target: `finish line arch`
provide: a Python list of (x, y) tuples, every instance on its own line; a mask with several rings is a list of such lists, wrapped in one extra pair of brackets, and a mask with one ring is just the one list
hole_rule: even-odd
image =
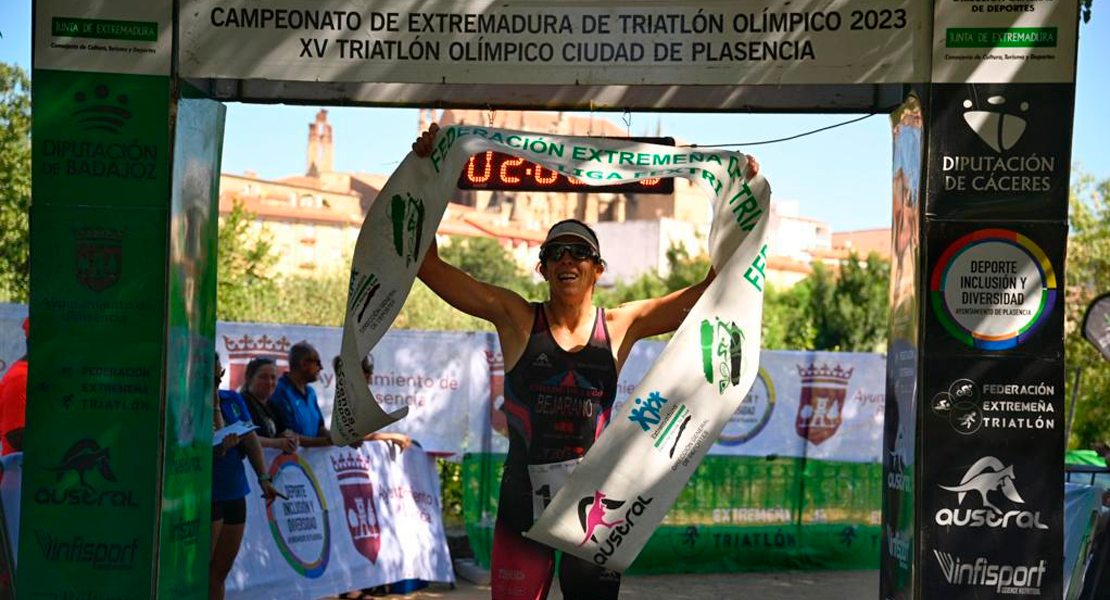
[[(880, 599), (987, 593), (980, 581), (960, 577), (959, 564), (1044, 568), (1009, 591), (1060, 599), (1063, 587), (1063, 284), (1078, 17), (1077, 2), (958, 0), (807, 0), (787, 9), (769, 0), (705, 0), (679, 7), (622, 0), (431, 2), (331, 0), (307, 6), (294, 0), (122, 0), (111, 3), (41, 0), (35, 2), (30, 374), (18, 597), (205, 597), (208, 564), (203, 537), (183, 535), (206, 518), (215, 282), (216, 200), (224, 111), (221, 101), (481, 108), (784, 112), (889, 112), (894, 147), (893, 254), (884, 459), (883, 539)], [(58, 469), (79, 469), (76, 458), (108, 455), (115, 481), (89, 472), (88, 483), (131, 499), (122, 505), (79, 494), (68, 506), (39, 501), (68, 486)], [(90, 545), (115, 557), (107, 563), (81, 558)], [(43, 540), (71, 545), (56, 553)]]

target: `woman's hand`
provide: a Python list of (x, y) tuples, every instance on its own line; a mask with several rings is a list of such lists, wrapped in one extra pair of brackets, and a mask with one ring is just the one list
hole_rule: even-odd
[(239, 445), (240, 439), (238, 434), (228, 434), (221, 442), (221, 450), (225, 453), (231, 449)]
[(296, 452), (300, 446), (299, 436), (291, 430), (287, 429), (280, 433), (280, 439), (283, 440), (281, 448), (283, 453), (290, 454)]
[(429, 156), (433, 148), (433, 143), (439, 128), (438, 124), (432, 122), (427, 131), (423, 132), (412, 145), (412, 150), (420, 157), (425, 158)]
[(259, 482), (263, 495), (266, 500), (268, 506), (273, 503), (274, 500), (279, 497), (288, 500), (287, 496), (279, 492), (272, 482), (267, 479)]
[(746, 155), (748, 160), (745, 175), (749, 181), (758, 175), (760, 168), (759, 163), (753, 155)]

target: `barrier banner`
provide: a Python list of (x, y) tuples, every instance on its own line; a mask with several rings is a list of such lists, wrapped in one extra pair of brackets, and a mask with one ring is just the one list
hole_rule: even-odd
[(228, 600), (265, 600), (278, 597), (294, 600), (309, 600), (408, 579), (454, 582), (453, 571), (442, 523), (439, 483), (434, 460), (415, 446), (398, 455), (385, 443), (368, 443), (356, 448), (302, 449), (296, 454), (283, 454), (267, 449), (264, 455), (275, 485), (288, 499), (279, 498), (267, 508), (254, 477), (247, 476), (251, 489), (248, 499), (246, 532), (234, 566), (227, 580)]
[[(710, 248), (719, 276), (741, 241), (753, 229), (761, 236), (768, 207), (769, 189), (761, 178), (751, 186), (741, 176), (747, 163), (745, 154), (658, 146), (623, 140), (553, 136), (481, 127), (455, 126), (441, 129), (428, 159), (409, 154), (390, 178), (366, 216), (354, 252), (337, 383), (330, 432), (336, 443), (348, 443), (406, 416), (407, 406), (386, 414), (365, 385), (357, 362), (375, 347), (398, 314), (408, 294), (464, 165), (475, 154), (491, 150), (528, 159), (543, 167), (589, 181), (625, 183), (647, 178), (674, 176), (690, 178), (716, 199), (716, 222), (710, 234)], [(734, 266), (728, 277), (736, 280), (731, 287), (749, 285), (761, 299), (766, 258), (761, 244), (748, 254), (745, 266)], [(728, 336), (717, 341), (727, 355), (732, 336), (737, 353), (742, 339), (759, 340), (749, 324), (739, 329), (727, 321), (712, 322), (713, 315), (705, 315), (707, 346), (719, 335)], [(741, 365), (720, 364), (712, 368), (733, 369), (738, 377)], [(712, 299), (727, 286), (716, 280), (716, 292), (706, 294)], [(700, 338), (689, 342), (699, 345), (694, 356), (701, 356)], [(720, 388), (735, 386), (739, 379)], [(755, 325), (762, 311), (755, 312)]]
[[(469, 399), (485, 391), (476, 387), (484, 385), (487, 367), (483, 351), (488, 345), (487, 332), (444, 332), (392, 330), (384, 335), (372, 353), (374, 371), (370, 384), (379, 402), (388, 409), (405, 407), (410, 410), (409, 417), (384, 429), (409, 434), (425, 451), (443, 454), (461, 454), (466, 442), (466, 428), (459, 425), (466, 422)], [(342, 336), (340, 328), (273, 324), (218, 322), (217, 327), (217, 349), (228, 372), (220, 387), (238, 390), (245, 382), (245, 367), (253, 357), (267, 357), (275, 360), (280, 374), (288, 369), (287, 355), (290, 347), (300, 341), (307, 341), (317, 349), (322, 359), (323, 367), (318, 380), (310, 385), (315, 389), (325, 422), (331, 422), (336, 381), (331, 358), (339, 354)], [(359, 370), (359, 383), (364, 380)]]
[[(858, 353), (779, 351), (764, 350), (760, 352), (759, 372), (749, 391), (711, 446), (710, 455), (804, 457), (847, 462), (880, 462), (883, 422), (885, 357), (879, 354)], [(491, 333), (486, 358), (490, 362), (487, 381), (475, 384), (476, 392), (471, 401), (468, 453), (505, 453), (508, 447), (506, 420), (500, 408), (503, 397), (503, 369), (492, 349), (498, 341)], [(629, 395), (642, 380), (664, 347), (663, 341), (643, 340), (634, 346), (620, 373), (613, 412), (618, 413), (626, 402), (636, 399)]]
[[(387, 443), (368, 443), (356, 448), (303, 449), (289, 456), (270, 449), (263, 450), (274, 484), (288, 499), (279, 498), (268, 508), (253, 476), (248, 475), (247, 523), (240, 551), (227, 581), (227, 597), (231, 600), (261, 600), (279, 597), (294, 600), (309, 600), (409, 579), (454, 582), (453, 571), (443, 528), (439, 484), (434, 460), (415, 446), (398, 455)], [(6, 525), (13, 538), (18, 536), (23, 453), (4, 456), (0, 493)], [(197, 524), (174, 528), (197, 537)]]

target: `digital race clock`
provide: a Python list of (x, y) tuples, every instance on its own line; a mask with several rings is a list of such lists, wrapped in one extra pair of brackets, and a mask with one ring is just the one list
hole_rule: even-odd
[[(672, 194), (674, 189), (674, 178), (643, 179), (635, 182), (611, 185), (600, 185), (585, 182), (579, 179), (541, 166), (522, 158), (488, 150), (470, 157), (458, 178), (458, 188), (464, 190), (574, 192), (597, 193)], [(630, 138), (634, 141), (674, 146), (674, 138)]]

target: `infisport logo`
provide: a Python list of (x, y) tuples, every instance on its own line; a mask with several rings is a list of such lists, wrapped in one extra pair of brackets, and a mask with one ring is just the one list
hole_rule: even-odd
[[(582, 547), (591, 542), (598, 544), (598, 550), (592, 558), (597, 565), (604, 565), (621, 544), (624, 538), (636, 525), (636, 518), (642, 515), (654, 498), (645, 498), (638, 496), (622, 514), (615, 512), (625, 506), (628, 501), (609, 499), (599, 489), (591, 496), (586, 496), (579, 501), (578, 514), (584, 537), (578, 547)], [(609, 529), (609, 536), (599, 539), (598, 530), (603, 527)]]
[(113, 543), (91, 540), (87, 540), (82, 536), (76, 536), (71, 539), (66, 540), (46, 532), (35, 530), (35, 535), (44, 559), (49, 562), (59, 562), (83, 564), (95, 570), (130, 570), (134, 568), (139, 541), (136, 537), (129, 543), (123, 542)]
[(950, 585), (992, 587), (997, 594), (1016, 595), (1040, 595), (1042, 582), (1047, 567), (1044, 559), (1034, 565), (1010, 565), (992, 564), (987, 558), (979, 557), (972, 562), (964, 562), (961, 558), (946, 552), (942, 552), (934, 549), (934, 554), (946, 580)]
[(966, 497), (973, 493), (978, 495), (984, 508), (976, 509), (950, 508), (942, 508), (935, 513), (935, 523), (942, 526), (1004, 528), (1015, 527), (1023, 529), (1049, 529), (1040, 521), (1040, 511), (1012, 510), (1004, 511), (991, 501), (992, 493), (996, 500), (998, 492), (1012, 504), (1025, 504), (1014, 483), (1016, 479), (1013, 466), (1005, 466), (1001, 461), (994, 457), (987, 456), (980, 459), (969, 468), (957, 486), (938, 486), (942, 489), (956, 493), (957, 504), (962, 505)]

